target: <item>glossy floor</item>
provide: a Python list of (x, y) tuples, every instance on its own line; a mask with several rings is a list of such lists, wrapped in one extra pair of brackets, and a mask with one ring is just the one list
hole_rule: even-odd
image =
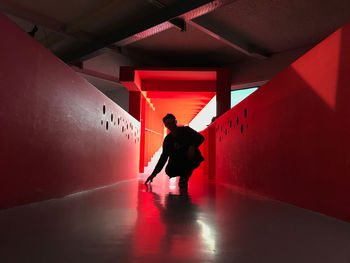
[(225, 187), (193, 181), (187, 190), (180, 191), (174, 182), (169, 182), (166, 177), (159, 176), (148, 189), (139, 179), (123, 182), (107, 187), (70, 196), (62, 199), (43, 202), (6, 210), (0, 212), (0, 262), (124, 262), (270, 262), (317, 262), (350, 263), (350, 224), (332, 218), (278, 202), (244, 194)]

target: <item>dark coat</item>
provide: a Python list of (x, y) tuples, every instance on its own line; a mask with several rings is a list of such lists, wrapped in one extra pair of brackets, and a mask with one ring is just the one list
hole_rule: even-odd
[[(189, 127), (178, 127), (176, 131), (176, 136), (172, 132), (167, 135), (164, 140), (163, 145), (163, 150), (160, 158), (152, 174), (158, 174), (162, 169), (169, 157), (169, 160), (167, 166), (165, 170), (169, 177), (182, 176), (184, 175), (189, 177), (194, 169), (197, 168), (204, 159), (201, 153), (198, 148), (204, 141), (204, 137), (193, 129)], [(196, 156), (194, 160), (188, 160), (187, 153), (190, 146), (195, 146), (196, 150)]]

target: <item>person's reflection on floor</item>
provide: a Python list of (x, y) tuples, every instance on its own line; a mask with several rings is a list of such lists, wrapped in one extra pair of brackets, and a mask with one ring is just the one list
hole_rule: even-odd
[(171, 192), (166, 195), (163, 206), (160, 195), (152, 191), (152, 186), (148, 185), (146, 188), (148, 192), (152, 193), (154, 205), (159, 209), (161, 221), (166, 226), (166, 231), (162, 239), (161, 250), (165, 253), (169, 253), (176, 246), (182, 247), (185, 245), (180, 243), (188, 242), (189, 247), (186, 248), (190, 249), (200, 232), (200, 228), (197, 221), (199, 210), (199, 206), (193, 203), (189, 194), (187, 188), (179, 188), (179, 194), (171, 193)]

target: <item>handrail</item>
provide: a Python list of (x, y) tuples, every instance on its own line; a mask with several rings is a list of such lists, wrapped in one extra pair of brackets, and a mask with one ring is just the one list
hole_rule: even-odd
[(145, 132), (146, 131), (162, 136), (164, 135), (160, 133), (149, 129), (145, 128)]

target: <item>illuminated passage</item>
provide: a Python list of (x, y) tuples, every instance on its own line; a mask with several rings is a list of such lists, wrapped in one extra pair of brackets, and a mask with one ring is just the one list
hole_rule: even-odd
[(159, 174), (150, 188), (143, 185), (143, 178), (121, 182), (111, 186), (73, 195), (68, 197), (0, 211), (0, 262), (194, 262), (347, 262), (350, 258), (350, 224), (312, 212), (278, 202), (237, 192), (229, 188), (199, 182), (198, 178), (192, 178), (188, 190), (178, 188), (175, 182), (170, 182), (165, 175)]

